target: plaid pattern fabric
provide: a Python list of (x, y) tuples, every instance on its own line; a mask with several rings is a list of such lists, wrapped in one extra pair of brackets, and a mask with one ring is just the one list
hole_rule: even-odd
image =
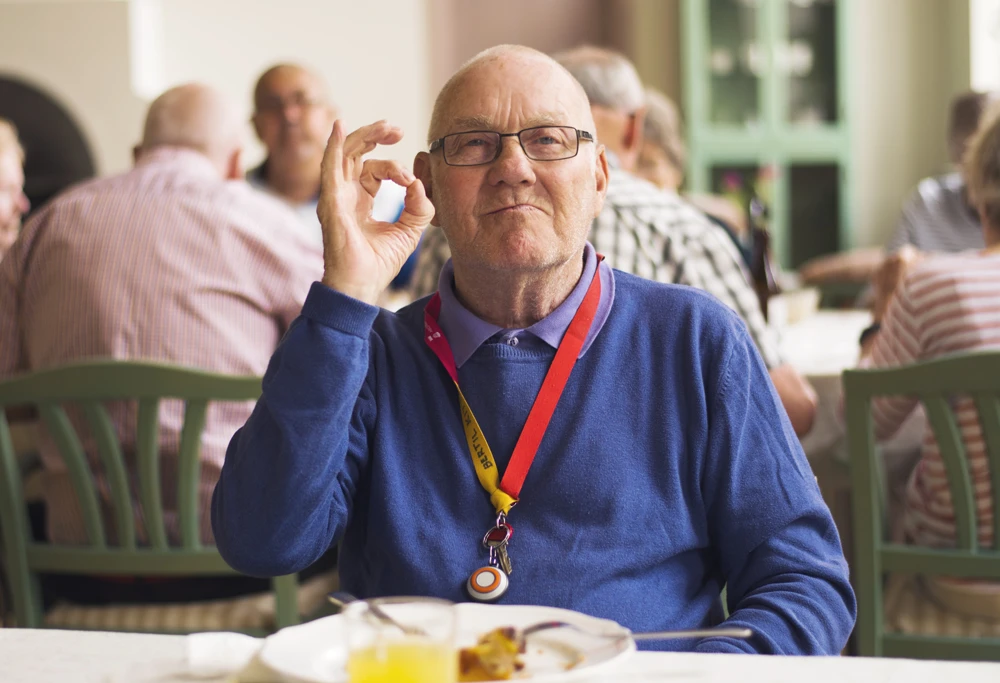
[[(208, 159), (192, 151), (166, 148), (149, 153), (132, 172), (79, 185), (48, 204), (27, 225), (0, 265), (0, 378), (92, 358), (157, 361), (234, 375), (263, 375), (278, 340), (299, 312), (311, 282), (322, 277), (322, 249), (303, 236), (295, 215), (279, 202), (239, 182), (223, 181)], [(209, 409), (202, 437), (199, 495), (203, 541), (211, 542), (210, 502), (230, 437), (249, 417), (253, 403), (215, 403)], [(43, 484), (51, 542), (76, 543), (86, 539), (79, 507), (62, 459), (43, 436), (40, 450), (47, 473)], [(180, 401), (163, 401), (160, 410), (161, 480), (169, 534), (176, 529), (176, 454), (184, 409)], [(134, 452), (136, 406), (110, 403), (109, 414), (118, 431), (127, 460)], [(97, 484), (106, 513), (110, 510), (108, 489), (99, 476)]]
[[(596, 250), (605, 256), (607, 263), (614, 268), (659, 282), (692, 286), (710, 293), (736, 312), (745, 322), (768, 369), (783, 365), (777, 333), (765, 321), (756, 296), (743, 273), (740, 255), (728, 235), (675, 193), (666, 192), (612, 165), (607, 195), (602, 212), (593, 222), (589, 238)], [(424, 235), (417, 267), (411, 286), (411, 292), (416, 299), (436, 291), (441, 268), (451, 255), (447, 241), (440, 227), (430, 226)]]

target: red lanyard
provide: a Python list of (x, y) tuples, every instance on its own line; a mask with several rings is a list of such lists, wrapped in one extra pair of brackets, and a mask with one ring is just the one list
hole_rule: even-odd
[(600, 299), (601, 289), (599, 266), (602, 257), (598, 256), (598, 265), (591, 283), (558, 348), (521, 433), (501, 482), (497, 485), (496, 463), (481, 431), (459, 387), (457, 370), (452, 349), (438, 323), (441, 303), (439, 293), (433, 296), (425, 308), (425, 341), (439, 359), (458, 389), (462, 419), (473, 462), (480, 482), (490, 495), (498, 514), (508, 512), (517, 500), (524, 482), (550, 421), (593, 323)]

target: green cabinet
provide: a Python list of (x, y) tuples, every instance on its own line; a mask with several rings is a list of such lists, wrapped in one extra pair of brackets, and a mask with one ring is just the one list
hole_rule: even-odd
[(850, 204), (850, 153), (847, 96), (848, 58), (846, 25), (852, 0), (683, 0), (682, 17), (684, 104), (689, 140), (688, 189), (747, 197), (751, 188), (768, 204), (774, 254), (785, 267), (796, 267), (811, 257), (851, 247)]

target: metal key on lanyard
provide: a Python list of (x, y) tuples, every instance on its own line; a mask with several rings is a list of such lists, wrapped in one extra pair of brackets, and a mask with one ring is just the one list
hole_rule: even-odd
[(490, 565), (497, 566), (501, 569), (509, 576), (512, 572), (512, 567), (509, 555), (507, 551), (507, 547), (513, 532), (513, 528), (505, 522), (497, 522), (499, 523), (484, 535), (483, 544), (489, 550), (490, 556)]

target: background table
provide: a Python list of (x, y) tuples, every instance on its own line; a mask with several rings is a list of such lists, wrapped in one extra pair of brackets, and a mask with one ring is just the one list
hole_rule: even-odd
[(844, 433), (839, 411), (842, 394), (841, 373), (857, 365), (859, 357), (859, 335), (871, 322), (871, 314), (866, 311), (821, 310), (808, 317), (782, 329), (781, 350), (785, 359), (811, 383), (818, 395), (817, 413), (813, 428), (802, 440), (803, 449), (810, 458), (829, 455), (842, 446)]
[[(589, 683), (609, 681), (658, 681), (678, 683), (683, 681), (761, 683), (938, 683), (951, 680), (966, 683), (995, 683), (1000, 680), (1000, 664), (921, 662), (906, 660), (843, 658), (750, 657), (734, 655), (711, 655), (638, 653), (619, 667), (580, 680)], [(195, 680), (184, 676), (184, 637), (174, 636), (67, 631), (0, 629), (0, 679), (5, 683), (149, 683), (178, 683)]]

